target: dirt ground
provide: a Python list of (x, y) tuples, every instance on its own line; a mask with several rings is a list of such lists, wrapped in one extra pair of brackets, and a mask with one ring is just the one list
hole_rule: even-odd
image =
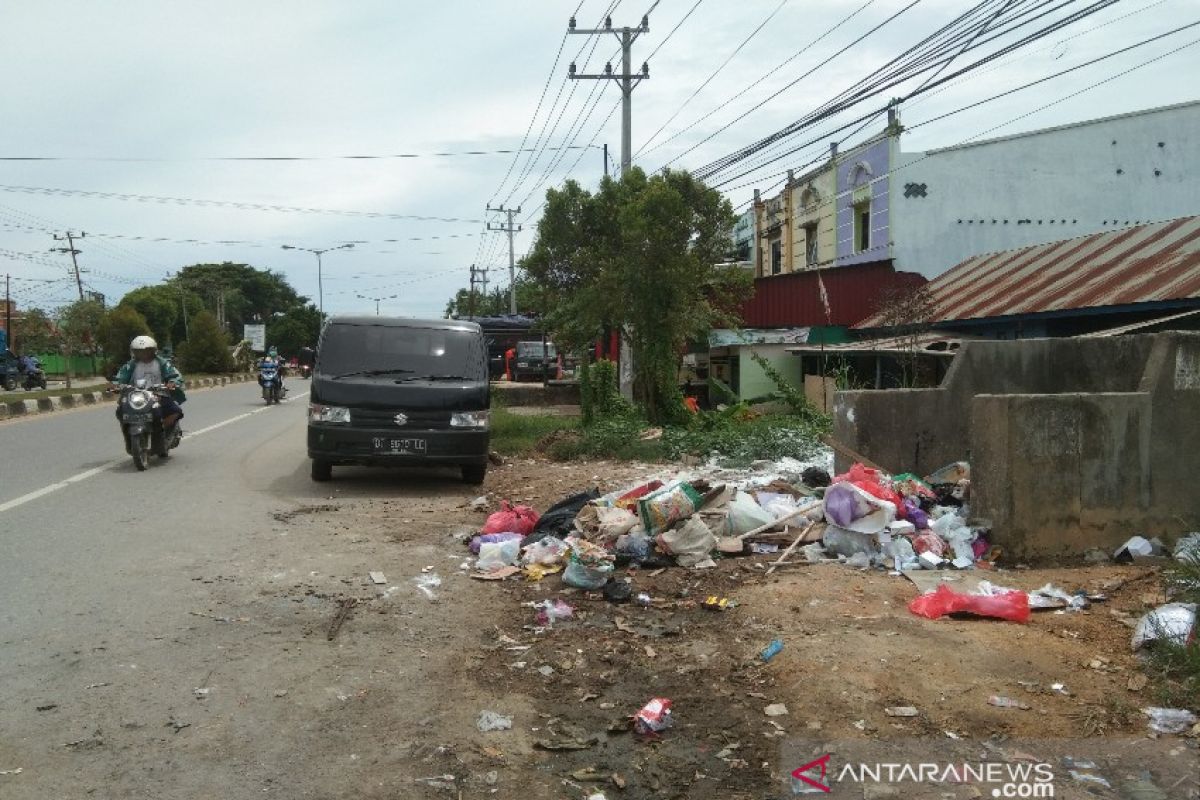
[[(922, 620), (906, 610), (917, 589), (903, 578), (836, 565), (789, 566), (766, 577), (767, 555), (725, 559), (713, 570), (630, 571), (635, 590), (652, 596), (652, 606), (620, 605), (563, 586), (555, 574), (539, 582), (472, 580), (464, 537), (481, 525), (486, 514), (469, 508), (476, 491), (447, 480), (422, 480), (389, 499), (374, 499), (354, 488), (351, 475), (331, 485), (328, 501), (278, 510), (263, 531), (308, 555), (286, 572), (270, 573), (249, 560), (220, 575), (195, 576), (211, 585), (213, 603), (195, 613), (195, 634), (213, 636), (229, 669), (195, 682), (214, 691), (173, 713), (184, 727), (152, 729), (156, 758), (234, 760), (248, 779), (240, 796), (404, 798), (586, 798), (754, 798), (782, 796), (782, 781), (794, 766), (784, 748), (797, 737), (822, 741), (918, 741), (937, 749), (992, 739), (1147, 738), (1140, 707), (1154, 703), (1150, 687), (1131, 691), (1139, 672), (1124, 615), (1136, 617), (1157, 600), (1157, 572), (1144, 566), (1089, 566), (1000, 572), (995, 582), (1030, 589), (1050, 581), (1066, 589), (1107, 590), (1111, 599), (1079, 613), (1040, 612), (1026, 625), (986, 620)], [(501, 498), (525, 501), (540, 509), (584, 487), (617, 488), (646, 473), (636, 465), (601, 463), (567, 465), (521, 460), (493, 470), (484, 488), (494, 505)], [(672, 699), (674, 727), (651, 739), (630, 733), (629, 716), (654, 696)], [(531, 603), (560, 596), (577, 608), (575, 618), (538, 631)], [(1173, 737), (1159, 741), (1167, 761), (1196, 757), (1196, 741)], [(131, 728), (107, 734), (106, 752), (149, 747)], [(484, 709), (512, 718), (512, 729), (480, 732), (476, 721)], [(152, 796), (125, 786), (115, 768), (106, 796)], [(700, 602), (714, 593), (735, 604), (723, 613), (703, 609)], [(329, 625), (348, 599), (357, 602), (332, 640)], [(777, 637), (785, 648), (766, 665), (757, 654)], [(991, 694), (1014, 698), (1028, 709), (989, 706)], [(1195, 796), (1195, 778), (1163, 797)], [(917, 716), (890, 717), (885, 708), (912, 705)], [(973, 787), (958, 787), (938, 797), (978, 797)], [(786, 705), (787, 715), (766, 716), (771, 704)], [(371, 582), (369, 571), (384, 572), (382, 584)], [(89, 758), (85, 740), (74, 756)], [(187, 786), (162, 796), (188, 796)]]

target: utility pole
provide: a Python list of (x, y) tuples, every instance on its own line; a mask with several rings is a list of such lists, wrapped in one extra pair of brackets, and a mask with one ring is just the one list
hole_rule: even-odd
[(6, 273), (5, 280), (5, 331), (9, 349), (14, 351), (14, 338), (12, 328), (12, 306), (10, 290), (10, 275)]
[(474, 320), (475, 315), (475, 303), (476, 293), (475, 289), (476, 281), (476, 267), (473, 263), (470, 268), (470, 280), (469, 301), (468, 316)]
[(67, 247), (52, 248), (54, 252), (70, 253), (73, 264), (74, 275), (77, 285), (80, 300), (84, 300), (84, 292), (81, 277), (81, 272), (76, 258), (82, 251), (75, 248), (73, 241), (74, 237), (83, 238), (86, 236), (85, 232), (81, 232), (74, 234), (69, 230), (61, 237), (55, 233), (53, 238), (57, 241), (62, 241), (65, 239), (68, 243)]
[(515, 290), (515, 256), (513, 234), (522, 230), (522, 226), (518, 224), (514, 225), (514, 215), (521, 213), (521, 208), (512, 209), (501, 206), (494, 208), (489, 205), (486, 210), (507, 214), (507, 223), (494, 226), (488, 222), (487, 229), (507, 232), (509, 245), (509, 270), (510, 284), (509, 288), (510, 302), (510, 314), (516, 315), (517, 309)]
[(603, 146), (603, 172), (605, 178), (609, 177), (609, 172), (608, 167), (609, 165), (608, 148), (607, 142)]
[(632, 90), (642, 81), (649, 78), (648, 63), (643, 63), (640, 73), (631, 73), (631, 52), (633, 43), (639, 35), (649, 31), (648, 15), (643, 17), (639, 26), (635, 28), (627, 27), (613, 28), (611, 17), (606, 17), (604, 29), (577, 29), (574, 16), (569, 21), (568, 34), (599, 35), (610, 33), (616, 35), (621, 44), (622, 52), (622, 72), (614, 75), (611, 63), (606, 64), (604, 74), (577, 74), (575, 62), (569, 65), (569, 78), (577, 79), (616, 80), (620, 82), (622, 94), (622, 130), (621, 175), (625, 176), (632, 164), (631, 140)]

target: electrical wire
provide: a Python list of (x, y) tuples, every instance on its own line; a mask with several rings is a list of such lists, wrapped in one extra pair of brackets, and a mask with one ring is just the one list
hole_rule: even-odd
[[(0, 162), (106, 162), (129, 163), (181, 163), (204, 162), (305, 162), (386, 160), (404, 160), (429, 158), (479, 156), (517, 154), (533, 152), (532, 148), (524, 148), (524, 141), (520, 147), (488, 150), (474, 150), (451, 152), (407, 153), (317, 156), (245, 156), (149, 157), (81, 156), (0, 156)], [(553, 152), (562, 148), (555, 146), (544, 148)]]

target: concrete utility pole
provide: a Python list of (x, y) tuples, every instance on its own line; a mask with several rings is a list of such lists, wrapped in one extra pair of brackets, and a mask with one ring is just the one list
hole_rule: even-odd
[(631, 73), (631, 51), (633, 43), (639, 35), (649, 31), (648, 15), (643, 17), (639, 26), (635, 28), (627, 27), (613, 28), (611, 17), (606, 17), (604, 29), (577, 29), (574, 16), (569, 21), (568, 34), (597, 35), (608, 33), (616, 35), (622, 46), (622, 71), (618, 74), (613, 74), (612, 63), (607, 63), (603, 74), (577, 74), (575, 62), (569, 65), (569, 78), (577, 79), (616, 80), (620, 82), (622, 94), (622, 135), (621, 172), (622, 176), (628, 172), (632, 163), (631, 138), (632, 96), (633, 89), (642, 81), (649, 78), (648, 63), (643, 63), (640, 73)]
[(516, 315), (517, 309), (515, 290), (515, 256), (513, 234), (522, 230), (522, 226), (517, 223), (514, 227), (513, 215), (521, 213), (521, 207), (504, 209), (503, 205), (494, 208), (487, 205), (487, 210), (507, 214), (507, 223), (494, 226), (488, 222), (487, 229), (507, 232), (509, 245), (509, 268), (510, 284), (509, 288), (510, 302), (510, 314)]
[(73, 241), (74, 237), (83, 238), (86, 236), (85, 232), (81, 232), (74, 234), (68, 230), (63, 237), (56, 234), (52, 237), (57, 241), (61, 241), (65, 240), (69, 243), (67, 247), (51, 248), (55, 252), (70, 253), (73, 265), (74, 275), (77, 285), (80, 300), (84, 299), (84, 291), (81, 279), (81, 272), (76, 258), (82, 251), (75, 248)]

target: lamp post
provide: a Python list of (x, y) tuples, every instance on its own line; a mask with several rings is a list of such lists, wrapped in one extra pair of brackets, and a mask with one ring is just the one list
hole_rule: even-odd
[(288, 250), (295, 250), (307, 252), (314, 254), (317, 258), (318, 270), (318, 296), (319, 310), (323, 317), (323, 294), (322, 263), (321, 258), (323, 254), (333, 251), (347, 249), (353, 249), (354, 243), (345, 243), (339, 246), (320, 249), (308, 248), (284, 244), (281, 249)]
[(400, 295), (394, 295), (383, 297), (371, 297), (359, 294), (357, 294), (356, 297), (374, 302), (376, 307), (376, 315), (380, 316), (380, 301), (387, 299), (394, 299)]

